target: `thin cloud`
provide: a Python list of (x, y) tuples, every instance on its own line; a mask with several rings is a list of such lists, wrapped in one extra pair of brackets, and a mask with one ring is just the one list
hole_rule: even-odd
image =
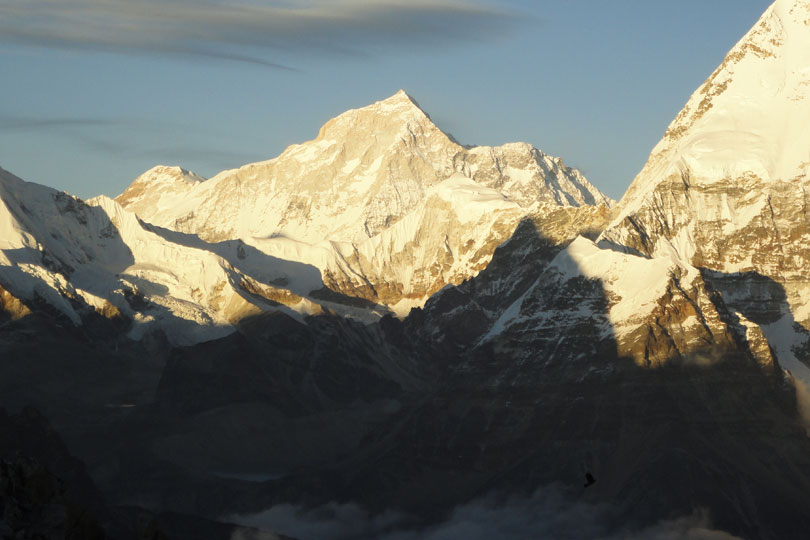
[(82, 117), (36, 116), (9, 115), (0, 113), (0, 134), (24, 131), (46, 133), (62, 137), (70, 142), (93, 152), (123, 158), (143, 160), (147, 164), (160, 161), (175, 164), (195, 163), (217, 171), (268, 158), (268, 156), (247, 152), (229, 150), (218, 147), (210, 147), (210, 142), (197, 146), (192, 145), (154, 146), (144, 142), (152, 139), (151, 135), (168, 130), (194, 130), (190, 126), (121, 118)]
[(0, 136), (13, 136), (19, 132), (44, 133), (65, 138), (74, 144), (78, 144), (93, 151), (108, 154), (121, 154), (125, 149), (123, 145), (115, 142), (115, 132), (121, 128), (131, 128), (131, 122), (120, 119), (107, 118), (88, 116), (51, 116), (46, 114), (40, 115), (12, 115), (0, 113)]
[(157, 162), (181, 165), (185, 167), (192, 163), (203, 166), (215, 172), (240, 166), (246, 164), (268, 159), (268, 156), (245, 152), (223, 150), (219, 148), (206, 148), (187, 146), (178, 146), (176, 147), (148, 148), (134, 153), (130, 157), (138, 157), (150, 162)]
[(45, 128), (76, 127), (103, 127), (119, 125), (120, 121), (100, 118), (84, 117), (42, 117), (26, 116), (4, 115), (0, 115), (0, 130), (37, 129)]
[(209, 0), (0, 0), (0, 43), (66, 49), (147, 54), (166, 53), (192, 55), (259, 64), (269, 67), (288, 70), (295, 69), (276, 59), (297, 52), (328, 54), (368, 55), (388, 46), (426, 47), (453, 41), (481, 41), (499, 36), (519, 19), (514, 15), (471, 0), (314, 0), (293, 3)]

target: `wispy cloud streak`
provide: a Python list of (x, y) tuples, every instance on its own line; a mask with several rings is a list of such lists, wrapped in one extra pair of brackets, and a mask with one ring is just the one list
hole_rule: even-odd
[(71, 127), (106, 127), (120, 125), (120, 121), (108, 119), (87, 117), (53, 117), (17, 116), (0, 114), (0, 131), (7, 130), (52, 128)]
[(187, 133), (186, 139), (193, 138), (194, 126), (183, 126), (139, 119), (87, 117), (32, 116), (10, 115), (0, 113), (0, 137), (22, 132), (45, 133), (66, 138), (71, 143), (95, 153), (114, 156), (118, 159), (131, 159), (142, 160), (149, 164), (157, 160), (171, 164), (183, 164), (192, 162), (218, 170), (268, 158), (267, 156), (249, 152), (233, 151), (212, 145), (212, 140), (196, 145), (189, 143), (184, 145), (156, 146), (151, 142), (155, 135), (168, 130)]
[(518, 19), (514, 15), (471, 0), (315, 0), (294, 2), (199, 0), (0, 0), (0, 42), (53, 48), (149, 54), (162, 53), (187, 54), (259, 64), (280, 69), (294, 69), (274, 59), (295, 52), (363, 55), (386, 46), (431, 46), (441, 43), (464, 41), (479, 41), (499, 36)]

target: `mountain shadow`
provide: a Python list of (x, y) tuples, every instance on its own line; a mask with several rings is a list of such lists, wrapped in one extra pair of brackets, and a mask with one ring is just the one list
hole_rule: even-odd
[[(133, 255), (121, 238), (117, 228), (102, 209), (50, 188), (26, 183), (9, 175), (1, 184), (4, 207), (12, 214), (24, 232), (38, 240), (37, 246), (2, 250), (9, 265), (0, 267), (0, 287), (13, 297), (28, 298), (17, 307), (18, 314), (0, 321), (0, 393), (3, 405), (14, 411), (32, 403), (65, 432), (80, 433), (89, 425), (105, 423), (122, 411), (118, 405), (143, 403), (150, 399), (160, 373), (166, 344), (162, 335), (148, 336), (137, 342), (125, 337), (132, 321), (111, 303), (102, 307), (90, 305), (67, 285), (60, 287), (39, 286), (40, 277), (30, 275), (20, 268), (26, 265), (41, 265), (68, 284), (76, 278), (86, 290), (103, 298), (110, 296), (108, 276), (88, 275), (82, 264), (93, 260), (112, 276), (120, 275), (135, 262)], [(157, 316), (166, 316), (165, 309), (148, 302), (132, 287), (121, 300), (137, 311), (146, 311)], [(11, 191), (5, 182), (15, 182), (19, 184)]]
[[(221, 257), (237, 270), (249, 276), (256, 278), (270, 286), (288, 290), (295, 295), (352, 307), (372, 310), (382, 314), (389, 314), (390, 310), (385, 306), (363, 298), (350, 296), (330, 289), (324, 284), (320, 270), (313, 265), (271, 256), (239, 239), (210, 243), (205, 241), (195, 234), (180, 232), (161, 227), (139, 220), (144, 228), (176, 244), (212, 252)], [(238, 288), (243, 289), (239, 284), (235, 283)]]
[[(732, 310), (731, 317), (735, 323), (741, 324), (740, 317), (758, 324), (762, 329), (762, 336), (755, 335), (751, 345), (760, 349), (768, 348), (779, 360), (780, 366), (787, 371), (796, 390), (799, 411), (810, 434), (810, 430), (810, 366), (810, 332), (795, 319), (783, 284), (773, 279), (754, 271), (734, 273), (723, 273), (703, 269), (703, 276), (721, 295), (725, 304)], [(748, 340), (748, 335), (741, 338)], [(769, 340), (763, 343), (763, 338)], [(774, 347), (771, 343), (779, 345)]]
[[(221, 257), (235, 268), (249, 275), (259, 274), (267, 277), (268, 284), (282, 287), (288, 285), (289, 276), (293, 276), (297, 279), (311, 285), (310, 290), (323, 286), (320, 271), (312, 265), (283, 259), (271, 256), (239, 240), (229, 240), (213, 243), (206, 242), (196, 235), (172, 230), (161, 227), (139, 220), (144, 228), (171, 242), (176, 244), (212, 252)], [(294, 290), (295, 293), (304, 294), (310, 291)]]
[[(517, 228), (512, 240), (497, 250), (493, 261), (479, 278), (480, 286), (471, 281), (458, 287), (448, 287), (423, 310), (417, 310), (403, 323), (386, 316), (379, 325), (364, 326), (343, 318), (327, 315), (310, 317), (304, 325), (282, 314), (267, 314), (244, 320), (235, 335), (174, 351), (163, 375), (157, 395), (158, 417), (152, 424), (151, 436), (157, 438), (150, 452), (202, 474), (259, 478), (315, 471), (341, 461), (356, 449), (369, 430), (386, 425), (391, 415), (427, 394), (439, 376), (467, 343), (479, 339), (493, 322), (499, 303), (515, 298), (538, 276), (540, 271), (565, 245), (538, 237), (533, 221), (526, 219)], [(503, 279), (502, 271), (519, 267), (528, 273), (515, 283)], [(184, 507), (177, 510), (215, 512), (202, 501), (199, 508)], [(148, 492), (147, 476), (138, 475), (132, 480)], [(444, 310), (460, 314), (463, 324), (454, 325)], [(431, 334), (434, 329), (442, 332), (438, 337)], [(460, 293), (463, 303), (455, 299)]]
[[(586, 240), (554, 237), (529, 220), (497, 251), (489, 267), (467, 283), (445, 289), (404, 321), (388, 318), (368, 327), (329, 314), (308, 318), (305, 325), (282, 314), (268, 314), (244, 320), (232, 336), (170, 351), (151, 399), (92, 426), (84, 425), (71, 440), (107, 497), (119, 504), (135, 501), (154, 510), (212, 516), (259, 513), (281, 503), (313, 508), (351, 502), (378, 516), (392, 511), (407, 516), (411, 528), (441, 522), (457, 507), (494, 494), (505, 501), (553, 485), (571, 502), (605, 507), (597, 532), (604, 536), (686, 516), (703, 508), (716, 528), (749, 538), (801, 538), (810, 518), (810, 444), (800, 420), (794, 390), (769, 348), (762, 349), (736, 313), (756, 322), (759, 315), (726, 300), (716, 279), (683, 275), (674, 270), (652, 283), (661, 293), (644, 317), (623, 326), (614, 309), (623, 300), (614, 282), (646, 260), (593, 247)], [(597, 481), (586, 490), (582, 484), (587, 472)], [(43, 355), (56, 355), (58, 336)], [(108, 363), (120, 358), (108, 346)], [(61, 392), (51, 405), (69, 398)], [(767, 283), (777, 296), (780, 284)]]
[(198, 517), (173, 513), (153, 513), (140, 508), (109, 506), (88, 474), (83, 463), (71, 455), (63, 441), (45, 418), (35, 408), (25, 407), (20, 413), (9, 415), (0, 407), (0, 431), (4, 436), (0, 441), (0, 533), (3, 538), (61, 538), (91, 540), (142, 539), (159, 540), (228, 540), (241, 537), (268, 540), (292, 540), (287, 537), (252, 528), (207, 520)]
[[(402, 322), (389, 318), (370, 328), (331, 317), (312, 317), (306, 326), (278, 315), (247, 320), (236, 336), (175, 351), (163, 375), (153, 416), (143, 422), (160, 428), (145, 435), (144, 458), (125, 476), (140, 497), (150, 493), (169, 509), (211, 515), (258, 513), (280, 503), (293, 503), (311, 507), (353, 501), (375, 515), (394, 510), (410, 517), (412, 527), (442, 521), (453, 508), (493, 493), (528, 496), (544, 486), (556, 485), (569, 500), (608, 507), (599, 530), (606, 535), (706, 511), (715, 527), (746, 537), (800, 538), (810, 514), (805, 494), (810, 485), (810, 444), (799, 419), (794, 389), (783, 376), (777, 358), (766, 359), (709, 280), (685, 283), (686, 276), (661, 276), (666, 288), (646, 319), (617, 335), (610, 310), (622, 299), (598, 277), (599, 268), (580, 268), (580, 260), (563, 250), (568, 243), (549, 238), (526, 221), (494, 257), (489, 269), (461, 286), (447, 288)], [(161, 474), (137, 483), (132, 479), (149, 459), (185, 466), (184, 473), (161, 485)], [(497, 332), (483, 338), (509, 312), (512, 318)], [(587, 472), (598, 481), (585, 491), (582, 482)]]
[[(469, 502), (490, 492), (531, 494), (543, 485), (561, 485), (570, 499), (609, 505), (613, 527), (642, 527), (664, 520), (689, 515), (697, 508), (707, 509), (714, 526), (745, 537), (800, 538), (807, 519), (808, 442), (798, 418), (794, 391), (773, 365), (763, 365), (744, 343), (700, 329), (690, 338), (696, 345), (687, 350), (667, 335), (667, 325), (648, 332), (645, 346), (659, 350), (655, 367), (647, 367), (642, 358), (621, 357), (616, 335), (602, 333), (609, 302), (599, 281), (581, 280), (574, 286), (560, 290), (555, 285), (529, 298), (534, 312), (554, 314), (539, 325), (527, 324), (463, 353), (437, 383), (435, 392), (366, 442), (366, 452), (339, 467), (352, 473), (335, 473), (340, 483), (337, 493), (349, 493), (382, 511), (381, 500), (414, 515), (439, 517), (444, 501)], [(589, 471), (599, 481), (583, 493), (582, 477)], [(568, 317), (585, 306), (593, 315), (586, 318)], [(660, 325), (664, 318), (660, 315), (649, 324)], [(364, 498), (365, 493), (376, 493), (377, 499)], [(604, 534), (616, 532), (606, 524)]]

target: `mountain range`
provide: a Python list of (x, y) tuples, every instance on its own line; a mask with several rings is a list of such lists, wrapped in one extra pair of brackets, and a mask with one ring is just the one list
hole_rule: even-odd
[[(181, 538), (179, 519), (241, 522), (294, 535), (271, 509), (294, 508), (298, 517), (360, 509), (365, 525), (333, 534), (333, 538), (395, 538), (412, 533), (427, 537), (469, 508), (525, 508), (541, 517), (523, 537), (646, 537), (661, 523), (692, 523), (686, 533), (754, 538), (803, 538), (810, 521), (810, 235), (807, 213), (810, 157), (810, 0), (777, 0), (690, 98), (620, 202), (611, 200), (562, 160), (522, 142), (495, 147), (463, 146), (437, 126), (405, 91), (327, 121), (314, 140), (289, 147), (274, 159), (219, 173), (210, 180), (178, 167), (155, 167), (137, 178), (119, 197), (83, 200), (0, 171), (0, 404), (15, 411), (31, 403), (49, 419), (70, 452), (86, 464), (95, 504), (102, 495), (113, 508), (139, 508)], [(122, 531), (120, 514), (103, 508), (99, 522), (110, 531)], [(564, 505), (598, 517), (582, 521), (580, 512), (548, 512), (549, 492)]]

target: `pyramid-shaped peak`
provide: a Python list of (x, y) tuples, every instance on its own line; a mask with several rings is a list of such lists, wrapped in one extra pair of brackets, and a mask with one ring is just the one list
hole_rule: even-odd
[(332, 120), (344, 118), (353, 118), (359, 115), (365, 116), (369, 115), (376, 116), (380, 115), (401, 117), (404, 116), (413, 116), (430, 118), (429, 116), (411, 96), (403, 90), (400, 90), (388, 98), (377, 101), (361, 108), (348, 110)]
[(372, 104), (368, 108), (378, 109), (384, 112), (392, 112), (396, 111), (407, 112), (416, 112), (429, 118), (429, 115), (421, 107), (416, 100), (403, 90), (401, 89), (390, 97)]
[(388, 103), (401, 103), (410, 104), (419, 107), (418, 103), (404, 90), (400, 88), (395, 94), (388, 98), (382, 101)]
[(366, 132), (371, 129), (381, 132), (386, 130), (395, 136), (404, 126), (411, 125), (414, 121), (430, 130), (438, 130), (428, 115), (409, 94), (402, 90), (398, 90), (394, 95), (361, 108), (349, 110), (332, 119), (323, 126), (319, 132), (318, 138), (343, 139), (350, 136), (348, 132)]

